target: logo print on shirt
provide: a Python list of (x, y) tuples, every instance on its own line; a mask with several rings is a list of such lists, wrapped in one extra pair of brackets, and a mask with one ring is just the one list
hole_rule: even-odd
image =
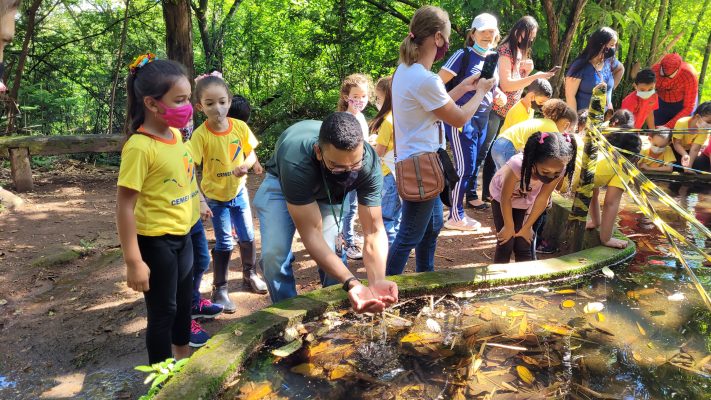
[(240, 140), (235, 140), (229, 143), (229, 154), (231, 154), (231, 161), (234, 161), (237, 157), (241, 150), (241, 145)]
[(183, 188), (183, 187), (177, 180), (173, 178), (168, 178), (170, 179), (165, 179), (163, 182), (164, 184), (172, 181), (173, 182), (179, 187), (177, 188)]
[(195, 175), (195, 169), (193, 160), (190, 154), (186, 151), (183, 156), (183, 163), (188, 177), (190, 182), (194, 181)]

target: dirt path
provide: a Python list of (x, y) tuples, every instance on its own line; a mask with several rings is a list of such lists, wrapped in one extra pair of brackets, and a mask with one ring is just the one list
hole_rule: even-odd
[[(35, 174), (36, 191), (23, 197), (28, 204), (17, 212), (0, 211), (0, 368), (0, 399), (66, 398), (101, 399), (133, 399), (146, 392), (146, 387), (142, 385), (143, 375), (133, 370), (134, 366), (147, 363), (144, 341), (145, 307), (141, 296), (125, 286), (125, 266), (122, 259), (114, 223), (116, 169), (95, 167), (70, 160), (61, 160), (50, 169)], [(495, 240), (488, 227), (477, 234), (442, 230), (437, 253), (437, 268), (455, 268), (490, 262)], [(216, 333), (232, 320), (269, 305), (268, 297), (247, 292), (241, 286), (241, 272), (237, 272), (239, 261), (233, 258), (230, 278), (233, 300), (240, 306), (236, 314), (223, 316), (202, 326), (210, 333)], [(315, 263), (309, 260), (298, 238), (295, 246), (297, 283), (300, 293), (320, 287)], [(469, 213), (487, 226), (492, 224), (489, 210)], [(212, 275), (208, 270), (201, 291), (209, 296)], [(250, 176), (249, 191), (253, 195), (261, 180), (259, 176)], [(365, 276), (361, 262), (352, 262), (351, 266), (359, 276)], [(0, 182), (9, 182), (9, 170), (0, 168)], [(413, 271), (414, 258), (410, 260), (408, 271)], [(212, 238), (212, 230), (208, 225), (208, 239)]]

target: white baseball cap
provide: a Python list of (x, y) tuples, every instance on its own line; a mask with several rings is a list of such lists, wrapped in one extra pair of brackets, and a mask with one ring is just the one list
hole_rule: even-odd
[(476, 16), (472, 22), (471, 29), (482, 30), (495, 29), (498, 33), (498, 23), (496, 17), (488, 13), (483, 13)]

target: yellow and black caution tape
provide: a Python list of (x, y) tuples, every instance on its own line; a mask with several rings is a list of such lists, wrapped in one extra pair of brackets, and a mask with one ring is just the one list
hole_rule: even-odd
[(654, 162), (660, 164), (674, 167), (687, 170), (692, 171), (699, 174), (706, 175), (711, 175), (711, 172), (709, 172), (682, 166), (674, 163), (666, 162), (662, 160), (646, 156), (613, 146), (616, 150), (622, 153), (634, 156)]
[(622, 132), (625, 133), (645, 133), (649, 134), (654, 133), (670, 133), (675, 135), (678, 134), (707, 134), (711, 133), (711, 129), (707, 128), (680, 128), (676, 129), (666, 128), (626, 128), (608, 127), (604, 127), (599, 131), (602, 133)]
[[(650, 218), (671, 244), (672, 252), (681, 263), (689, 275), (693, 284), (699, 293), (706, 306), (711, 310), (711, 298), (701, 284), (693, 271), (686, 261), (673, 238), (675, 238), (685, 245), (691, 247), (707, 260), (711, 261), (711, 256), (691, 242), (664, 221), (655, 210), (650, 200), (650, 194), (662, 203), (669, 206), (676, 211), (688, 222), (702, 232), (707, 238), (711, 238), (711, 233), (708, 229), (685, 210), (679, 206), (665, 193), (650, 181), (632, 164), (618, 152), (613, 147), (596, 128), (592, 127), (591, 135), (598, 148), (609, 161), (616, 174), (630, 178), (622, 180), (627, 192), (646, 217)], [(639, 193), (632, 189), (630, 181)]]

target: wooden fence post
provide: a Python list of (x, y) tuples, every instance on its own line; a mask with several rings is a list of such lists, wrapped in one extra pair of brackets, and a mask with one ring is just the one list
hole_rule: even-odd
[(9, 153), (11, 164), (11, 175), (16, 191), (21, 192), (33, 191), (33, 184), (31, 167), (30, 162), (30, 154), (28, 148), (10, 148)]

